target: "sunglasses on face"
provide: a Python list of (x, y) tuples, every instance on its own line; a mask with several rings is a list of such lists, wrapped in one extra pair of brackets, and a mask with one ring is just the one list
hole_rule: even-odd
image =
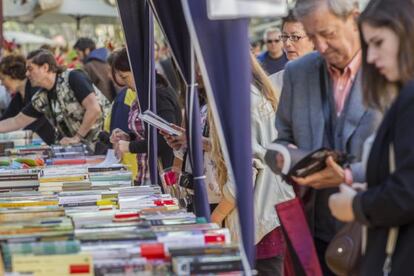
[(275, 43), (279, 43), (280, 41), (280, 39), (275, 39), (273, 40), (269, 39), (266, 41), (269, 45), (270, 44), (274, 42)]
[(293, 42), (296, 42), (305, 37), (306, 37), (305, 35), (301, 36), (297, 35), (287, 35), (283, 34), (285, 35), (281, 35), (281, 39), (283, 42), (287, 42), (287, 40), (289, 40)]

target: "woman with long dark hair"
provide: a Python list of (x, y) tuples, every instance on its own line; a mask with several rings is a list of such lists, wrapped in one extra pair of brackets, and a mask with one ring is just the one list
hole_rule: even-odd
[[(366, 177), (368, 188), (365, 192), (357, 193), (348, 186), (341, 186), (341, 192), (331, 196), (329, 203), (331, 211), (336, 218), (342, 221), (357, 221), (367, 226), (368, 230), (366, 250), (362, 263), (361, 275), (411, 275), (414, 267), (412, 260), (412, 253), (414, 249), (414, 132), (413, 124), (414, 112), (414, 33), (411, 29), (414, 25), (414, 4), (412, 0), (372, 0), (361, 15), (359, 21), (362, 37), (363, 63), (363, 80), (364, 98), (366, 105), (384, 112), (385, 116), (377, 134), (371, 150), (366, 169)], [(391, 243), (395, 245), (395, 251), (390, 247)]]
[[(147, 152), (148, 148), (147, 133), (142, 120), (138, 116), (142, 111), (137, 100), (131, 105), (128, 121), (130, 133), (127, 133), (119, 129), (114, 129), (111, 136), (111, 142), (114, 144), (114, 148), (118, 154), (131, 153), (137, 153), (137, 158), (138, 172), (136, 180), (136, 184), (140, 185), (145, 183), (148, 178), (148, 171)], [(181, 125), (181, 110), (178, 102), (177, 95), (166, 80), (161, 75), (157, 74), (156, 79), (157, 114), (167, 121), (176, 125)], [(128, 87), (138, 93), (142, 92), (137, 91), (133, 74), (130, 67), (127, 50), (123, 48), (113, 57), (112, 66), (115, 74), (114, 79), (122, 80)], [(164, 168), (171, 167), (174, 159), (173, 151), (168, 145), (162, 135), (158, 134), (158, 155)]]

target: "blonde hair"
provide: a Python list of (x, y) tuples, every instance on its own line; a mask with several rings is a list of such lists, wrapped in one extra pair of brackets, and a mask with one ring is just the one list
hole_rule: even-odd
[[(217, 128), (214, 122), (211, 109), (209, 104), (208, 111), (208, 118), (210, 126), (210, 132), (211, 154), (212, 159), (215, 163), (216, 169), (216, 178), (219, 185), (221, 189), (225, 184), (228, 180), (228, 173), (226, 164), (223, 155), (219, 137), (217, 132)], [(272, 85), (270, 80), (261, 66), (254, 56), (254, 55), (250, 53), (251, 66), (252, 74), (252, 82), (262, 94), (265, 98), (270, 103), (273, 108), (273, 112), (276, 112), (279, 101), (275, 88)]]

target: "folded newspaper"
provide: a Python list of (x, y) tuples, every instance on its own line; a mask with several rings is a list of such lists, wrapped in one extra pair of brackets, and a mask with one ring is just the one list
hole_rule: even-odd
[(145, 122), (158, 129), (173, 135), (179, 136), (182, 135), (182, 132), (172, 127), (174, 124), (171, 123), (160, 117), (149, 110), (147, 110), (140, 114), (139, 113), (139, 118)]

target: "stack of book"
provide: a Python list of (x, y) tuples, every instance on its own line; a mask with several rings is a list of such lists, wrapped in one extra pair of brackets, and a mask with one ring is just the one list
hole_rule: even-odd
[[(21, 177), (30, 173), (36, 177), (32, 182), (38, 182), (38, 191), (13, 191), (9, 186), (9, 191), (0, 193), (0, 245), (4, 271), (0, 270), (0, 275), (6, 273), (45, 275), (188, 275), (241, 271), (241, 260), (237, 246), (232, 245), (228, 229), (222, 228), (180, 208), (177, 199), (168, 194), (163, 194), (159, 186), (132, 186), (131, 173), (124, 166), (107, 164), (103, 166), (86, 164), (78, 165), (65, 165), (45, 167), (39, 171), (28, 171), (20, 170), (3, 172), (8, 177)], [(70, 158), (81, 158), (74, 154)], [(0, 171), (0, 186), (2, 180)]]
[(24, 169), (18, 170), (4, 169), (0, 169), (0, 191), (24, 191), (37, 189), (39, 185), (38, 178), (39, 169)]
[(69, 169), (62, 167), (53, 167), (41, 170), (39, 174), (39, 191), (44, 192), (55, 192), (68, 191), (87, 190), (91, 190), (91, 184), (89, 178), (88, 171), (86, 167), (76, 167)]
[(117, 165), (115, 166), (108, 166), (104, 167), (92, 166), (88, 168), (89, 174), (89, 178), (92, 185), (92, 189), (105, 189), (119, 187), (128, 187), (132, 186), (132, 173), (126, 169), (127, 168), (121, 165)]
[(3, 143), (12, 142), (14, 146), (23, 146), (31, 144), (33, 135), (33, 132), (30, 130), (17, 130), (19, 131), (15, 131), (6, 133), (0, 133), (0, 142)]

